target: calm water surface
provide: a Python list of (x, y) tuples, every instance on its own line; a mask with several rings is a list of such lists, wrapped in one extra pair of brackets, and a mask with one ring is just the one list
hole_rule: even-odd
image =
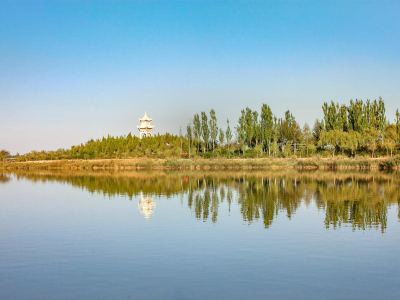
[(0, 174), (0, 299), (400, 299), (400, 234), (399, 211), (400, 195), (400, 174), (339, 174), (335, 173), (239, 174), (170, 174), (160, 173), (148, 174), (136, 173), (118, 175), (104, 174), (83, 175), (75, 174)]

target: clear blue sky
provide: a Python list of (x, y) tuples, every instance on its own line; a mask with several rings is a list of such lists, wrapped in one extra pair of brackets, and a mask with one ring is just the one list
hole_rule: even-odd
[(381, 96), (386, 100), (388, 115), (393, 120), (395, 108), (400, 106), (400, 1), (391, 1), (171, 1), (64, 1), (0, 1), (0, 147), (15, 152), (65, 147), (108, 134), (118, 135), (136, 132), (137, 119), (146, 111), (153, 117), (159, 132), (178, 132), (180, 126), (184, 127), (195, 112), (215, 108), (224, 125), (227, 117), (235, 124), (241, 108), (248, 106), (254, 109), (266, 101), (279, 117), (288, 108), (294, 113), (300, 123), (312, 123), (321, 116), (322, 101), (333, 100), (342, 102), (354, 98), (376, 98)]

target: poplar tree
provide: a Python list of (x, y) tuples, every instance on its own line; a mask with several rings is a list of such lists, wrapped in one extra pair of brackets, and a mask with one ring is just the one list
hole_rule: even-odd
[(387, 124), (386, 113), (385, 105), (383, 100), (380, 96), (378, 100), (378, 101), (375, 100), (376, 109), (375, 110), (375, 116), (377, 128), (378, 129), (382, 132), (383, 132)]
[(321, 132), (323, 129), (323, 123), (319, 120), (317, 119), (314, 123), (312, 134), (313, 134), (314, 141), (317, 142), (319, 141)]
[(271, 153), (271, 146), (273, 138), (273, 133), (274, 119), (271, 108), (266, 104), (263, 104), (261, 110), (261, 140), (263, 144), (264, 149), (267, 148), (268, 150), (268, 154), (270, 157)]
[(229, 119), (227, 121), (227, 126), (225, 135), (227, 146), (228, 144), (228, 150), (230, 156), (230, 152), (232, 137), (232, 131), (231, 131)]
[(187, 132), (186, 136), (188, 140), (189, 154), (189, 159), (191, 155), (191, 148), (193, 140), (193, 131), (191, 126), (189, 125), (187, 125)]
[[(253, 118), (252, 119), (252, 123), (251, 125), (254, 129), (254, 138), (253, 145), (255, 144), (256, 146), (260, 143), (261, 139), (261, 126), (259, 122), (258, 117), (259, 115), (257, 111), (253, 111), (252, 114)], [(261, 147), (261, 151), (262, 153), (262, 148), (264, 147)]]
[(221, 129), (219, 129), (219, 141), (220, 145), (223, 145), (225, 140), (225, 135), (223, 130)]
[(227, 125), (226, 132), (225, 137), (226, 135), (226, 141), (228, 145), (230, 145), (232, 140), (232, 132), (230, 127), (230, 123), (228, 119), (227, 121)]
[(351, 100), (350, 99), (350, 104), (348, 108), (348, 121), (350, 129), (351, 129), (357, 132), (361, 132), (363, 128), (363, 120), (362, 122), (363, 116), (363, 104), (361, 100), (356, 99), (355, 101)]
[(193, 120), (193, 132), (194, 138), (196, 145), (196, 152), (199, 152), (199, 147), (201, 135), (201, 123), (199, 114), (195, 114)]
[(395, 123), (396, 125), (397, 139), (397, 143), (400, 143), (400, 113), (398, 109), (396, 111), (396, 119)]
[(245, 110), (241, 110), (241, 114), (239, 118), (237, 127), (236, 128), (238, 142), (242, 145), (245, 143), (246, 139), (246, 123), (245, 119), (246, 115), (246, 111)]
[(279, 136), (280, 134), (279, 140), (281, 144), (283, 149), (284, 149), (286, 145), (293, 145), (293, 149), (295, 153), (296, 151), (297, 144), (300, 140), (301, 134), (300, 128), (296, 121), (294, 117), (290, 112), (289, 110), (285, 112), (285, 118), (280, 120), (279, 125)]
[(313, 135), (308, 124), (305, 124), (303, 128), (302, 136), (305, 148), (306, 156), (308, 156), (310, 152), (313, 152), (314, 145), (313, 140)]
[(204, 151), (207, 151), (209, 147), (208, 148), (210, 137), (210, 130), (208, 124), (208, 118), (206, 113), (205, 112), (201, 112), (201, 128), (202, 136), (204, 144)]
[(214, 109), (211, 109), (210, 114), (210, 118), (209, 123), (210, 133), (212, 145), (212, 150), (214, 150), (217, 141), (218, 133), (217, 118)]
[(341, 105), (339, 109), (338, 116), (337, 116), (339, 121), (338, 122), (338, 127), (337, 129), (345, 131), (348, 131), (349, 127), (348, 122), (348, 111), (346, 105)]
[(242, 114), (240, 119), (239, 120), (239, 127), (240, 131), (238, 131), (239, 137), (241, 134), (241, 139), (246, 146), (251, 147), (255, 144), (257, 144), (257, 136), (258, 114), (257, 112), (253, 112), (250, 108), (247, 107), (246, 109), (242, 111)]

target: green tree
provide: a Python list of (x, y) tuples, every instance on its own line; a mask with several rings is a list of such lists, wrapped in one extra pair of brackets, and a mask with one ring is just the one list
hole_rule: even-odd
[(205, 112), (201, 112), (201, 128), (202, 136), (204, 144), (204, 151), (207, 151), (209, 147), (208, 148), (210, 137), (210, 130), (208, 124), (208, 118), (206, 113)]
[(387, 124), (386, 113), (385, 105), (383, 100), (380, 96), (377, 102), (376, 100), (374, 101), (375, 107), (376, 107), (374, 111), (376, 123), (376, 129), (380, 130), (382, 132), (384, 131)]
[(292, 147), (295, 154), (297, 150), (297, 145), (300, 141), (301, 137), (301, 132), (300, 128), (293, 115), (292, 115), (289, 110), (285, 112), (285, 119), (281, 119), (279, 123), (279, 142), (281, 143), (282, 151), (288, 155), (292, 149), (290, 148)]
[(315, 152), (315, 147), (314, 142), (313, 135), (308, 124), (305, 124), (303, 127), (302, 133), (302, 137), (306, 156)]
[(237, 128), (236, 126), (237, 140), (239, 143), (243, 153), (243, 148), (246, 142), (246, 112), (245, 110), (241, 110), (241, 114), (239, 118)]
[(355, 152), (356, 152), (359, 146), (361, 137), (360, 138), (360, 133), (357, 132), (353, 130), (350, 131), (346, 133), (344, 141), (342, 141), (342, 145), (341, 146), (346, 150), (350, 152), (351, 156), (355, 157)]
[(394, 125), (390, 125), (385, 128), (383, 143), (383, 146), (386, 150), (388, 155), (390, 151), (390, 156), (393, 156), (393, 152), (396, 146), (396, 141), (397, 137), (396, 126)]
[(374, 128), (367, 128), (365, 131), (365, 132), (362, 137), (362, 145), (371, 153), (371, 157), (374, 157), (375, 155), (375, 151), (377, 150), (379, 142), (380, 134), (378, 130)]
[[(261, 139), (261, 127), (260, 123), (258, 119), (259, 115), (257, 111), (253, 111), (252, 114), (252, 123), (251, 125), (254, 129), (254, 138), (253, 145), (256, 146), (260, 143)], [(263, 152), (263, 147), (261, 144), (261, 152)]]
[(347, 131), (348, 129), (348, 111), (346, 105), (338, 105), (340, 104), (332, 102), (329, 104), (325, 102), (322, 107), (323, 112), (324, 116), (323, 118), (324, 120), (324, 128), (326, 131), (333, 130), (340, 130)]
[(212, 146), (212, 150), (214, 151), (216, 143), (217, 143), (218, 132), (217, 119), (214, 109), (211, 109), (210, 114), (209, 126), (211, 139)]
[(193, 120), (193, 134), (196, 145), (196, 152), (198, 153), (199, 151), (201, 135), (202, 135), (201, 129), (201, 125), (200, 116), (197, 114), (195, 114)]
[(225, 134), (223, 130), (221, 129), (219, 129), (219, 144), (222, 145), (224, 144), (225, 138)]
[(193, 131), (191, 126), (189, 125), (187, 125), (187, 131), (186, 135), (188, 142), (188, 149), (189, 159), (191, 156), (191, 149), (193, 141)]
[(228, 119), (227, 121), (227, 126), (225, 135), (226, 137), (226, 141), (228, 145), (230, 145), (232, 141), (233, 135), (232, 137), (232, 132), (230, 127), (230, 123)]
[(338, 127), (337, 129), (345, 131), (347, 131), (349, 130), (348, 117), (348, 110), (346, 106), (347, 105), (341, 105), (339, 110), (338, 119), (339, 119), (338, 124), (339, 122)]
[(5, 150), (0, 150), (0, 160), (4, 161), (5, 160), (11, 156), (9, 152)]
[(231, 144), (233, 136), (232, 133), (230, 126), (230, 123), (228, 119), (227, 121), (227, 126), (225, 134), (226, 143), (228, 147), (228, 154), (230, 157), (231, 148)]
[(336, 151), (340, 148), (341, 137), (342, 131), (338, 130), (331, 130), (329, 131), (322, 131), (321, 133), (319, 143), (318, 141), (319, 146), (323, 148), (332, 152), (332, 156), (335, 156)]
[(244, 119), (245, 138), (244, 139), (245, 144), (249, 147), (251, 147), (256, 144), (256, 132), (257, 118), (257, 114), (253, 112), (248, 106), (245, 110)]
[(323, 124), (319, 119), (315, 120), (312, 133), (313, 135), (314, 141), (317, 142), (320, 140), (320, 135), (323, 129)]
[(360, 132), (362, 131), (364, 126), (363, 123), (363, 102), (360, 100), (354, 100), (356, 101), (351, 100), (348, 109), (348, 119), (349, 127), (350, 129), (355, 131)]
[(274, 118), (271, 108), (266, 104), (263, 104), (261, 108), (261, 119), (260, 123), (261, 127), (261, 139), (264, 149), (266, 148), (268, 150), (268, 154), (270, 157), (271, 153), (271, 145), (273, 140), (273, 136)]
[(396, 118), (395, 123), (397, 135), (397, 143), (400, 143), (400, 113), (398, 109), (396, 111)]

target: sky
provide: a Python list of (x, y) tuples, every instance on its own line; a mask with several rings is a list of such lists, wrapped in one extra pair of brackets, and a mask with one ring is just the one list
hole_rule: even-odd
[(279, 118), (289, 108), (300, 124), (311, 124), (322, 116), (321, 107), (323, 101), (336, 101), (343, 103), (355, 98), (374, 99), (380, 96), (386, 101), (388, 119), (393, 120), (395, 111), (400, 105), (400, 1), (128, 1), (16, 1), (0, 0), (0, 147), (15, 153), (24, 153), (31, 150), (50, 150), (77, 144), (107, 135), (125, 135), (130, 132), (137, 134), (138, 119), (146, 112), (152, 117), (158, 133), (184, 131), (194, 113), (215, 109), (221, 126), (225, 127), (227, 118), (235, 125), (242, 108), (259, 109), (262, 103), (268, 103)]

